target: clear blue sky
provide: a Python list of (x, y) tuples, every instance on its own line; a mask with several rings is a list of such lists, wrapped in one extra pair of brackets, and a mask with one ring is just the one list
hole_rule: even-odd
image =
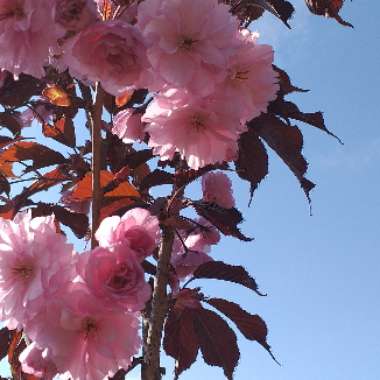
[[(269, 326), (269, 342), (282, 366), (275, 364), (266, 352), (255, 343), (247, 342), (239, 335), (241, 346), (241, 360), (234, 377), (238, 380), (380, 380), (380, 227), (379, 223), (380, 205), (380, 118), (379, 114), (380, 62), (380, 32), (378, 19), (380, 2), (371, 0), (347, 2), (342, 15), (355, 25), (355, 30), (342, 27), (332, 20), (309, 15), (303, 0), (292, 0), (298, 9), (292, 22), (293, 30), (289, 31), (269, 14), (252, 27), (263, 35), (261, 40), (272, 44), (275, 48), (277, 65), (287, 70), (296, 85), (311, 89), (311, 93), (298, 95), (292, 98), (306, 111), (323, 110), (330, 129), (345, 141), (345, 146), (341, 146), (333, 139), (307, 126), (301, 126), (305, 136), (304, 154), (310, 163), (309, 178), (318, 184), (312, 194), (314, 215), (310, 218), (308, 205), (295, 178), (277, 157), (272, 157), (269, 176), (257, 191), (252, 207), (248, 209), (248, 185), (234, 179), (234, 187), (239, 206), (246, 218), (243, 228), (244, 232), (255, 237), (255, 242), (246, 244), (227, 237), (213, 252), (214, 258), (245, 266), (254, 276), (268, 297), (259, 297), (243, 289), (218, 282), (202, 283), (204, 293), (211, 296), (221, 296), (240, 302), (249, 312), (261, 314)], [(197, 364), (182, 376), (183, 380), (205, 379), (214, 380), (223, 379), (222, 370), (205, 366), (200, 354)], [(169, 374), (164, 379), (172, 379), (173, 360), (164, 359)], [(135, 371), (126, 378), (130, 380), (139, 380), (139, 372)]]

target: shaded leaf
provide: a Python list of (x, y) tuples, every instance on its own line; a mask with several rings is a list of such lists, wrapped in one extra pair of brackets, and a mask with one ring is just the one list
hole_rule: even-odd
[(305, 113), (299, 110), (297, 105), (289, 101), (285, 101), (279, 97), (276, 101), (270, 104), (269, 111), (278, 115), (285, 119), (292, 119), (300, 121), (306, 123), (315, 127), (325, 132), (331, 136), (335, 138), (341, 143), (342, 143), (340, 139), (326, 128), (322, 112)]
[(260, 316), (251, 314), (241, 308), (238, 304), (219, 298), (211, 298), (206, 300), (206, 302), (228, 317), (228, 318), (234, 322), (242, 334), (249, 340), (256, 341), (266, 349), (274, 360), (276, 360), (271, 352), (271, 348), (267, 342), (268, 329), (265, 323)]
[(175, 308), (172, 308), (169, 313), (168, 317), (165, 324), (163, 344), (163, 347), (167, 355), (173, 357), (176, 361), (175, 374), (177, 379), (182, 372), (191, 367), (191, 366), (196, 360), (199, 348), (199, 344), (194, 327), (194, 313), (192, 309), (179, 310)]
[(263, 296), (263, 294), (258, 290), (258, 286), (256, 282), (249, 274), (244, 267), (227, 264), (221, 261), (211, 261), (200, 265), (193, 274), (193, 278), (200, 279), (214, 279), (226, 281), (241, 285), (256, 292), (258, 295)]
[(254, 193), (260, 182), (265, 178), (268, 173), (268, 155), (265, 147), (254, 130), (250, 129), (245, 133), (240, 136), (239, 143), (239, 153), (237, 161), (235, 163), (237, 173), (239, 177), (250, 182), (251, 186), (250, 190), (251, 194), (251, 201)]
[(352, 24), (342, 19), (339, 13), (343, 5), (345, 0), (305, 0), (308, 7), (310, 11), (314, 14), (333, 18), (339, 23), (344, 26), (353, 28)]
[(10, 185), (7, 179), (8, 178), (4, 176), (1, 171), (1, 166), (0, 168), (0, 194), (5, 193), (9, 195), (9, 194), (11, 190)]
[(7, 355), (9, 346), (11, 341), (11, 333), (8, 329), (8, 328), (5, 327), (0, 330), (0, 360), (4, 358)]
[(194, 325), (200, 348), (204, 359), (207, 364), (213, 366), (217, 366), (223, 368), (225, 376), (230, 380), (233, 380), (233, 373), (238, 363), (240, 356), (236, 335), (224, 319), (212, 311), (201, 308), (191, 311), (194, 315)]
[(72, 119), (64, 116), (59, 119), (55, 121), (53, 125), (47, 124), (43, 124), (42, 131), (44, 136), (52, 138), (57, 141), (61, 143), (70, 147), (76, 147), (76, 140), (74, 124)]
[(12, 107), (19, 107), (23, 105), (34, 95), (39, 95), (42, 89), (41, 82), (35, 78), (29, 75), (21, 74), (17, 80), (14, 80), (13, 76), (9, 75), (1, 89), (0, 94), (0, 103), (7, 106)]
[(64, 89), (59, 86), (55, 84), (53, 85), (48, 85), (42, 92), (42, 94), (51, 104), (62, 107), (68, 107), (72, 105), (72, 102), (69, 95)]
[(213, 224), (216, 228), (220, 230), (223, 234), (232, 236), (237, 238), (243, 241), (252, 241), (252, 238), (249, 238), (242, 234), (237, 225), (243, 221), (243, 218), (241, 214), (237, 209), (233, 208), (227, 209), (220, 206), (216, 204), (200, 201), (195, 201), (191, 203), (199, 215), (205, 218)]
[(308, 165), (302, 154), (303, 142), (303, 138), (302, 134), (298, 128), (294, 126), (287, 125), (275, 116), (270, 114), (265, 114), (255, 119), (249, 123), (249, 126), (254, 129), (279, 156), (286, 164), (298, 179), (310, 203), (310, 191), (316, 186), (304, 176), (307, 170)]
[(154, 170), (154, 171), (146, 175), (142, 180), (140, 184), (140, 189), (142, 190), (149, 189), (152, 187), (167, 184), (173, 184), (174, 180), (174, 175), (165, 171), (157, 169)]
[(54, 186), (66, 180), (67, 180), (71, 179), (61, 170), (63, 169), (59, 166), (46, 173), (29, 187), (27, 189), (30, 194), (33, 194), (40, 191), (46, 190), (53, 186)]
[(285, 71), (274, 65), (273, 66), (274, 70), (278, 73), (279, 77), (280, 91), (280, 95), (282, 95), (283, 96), (293, 92), (307, 92), (310, 90), (305, 90), (295, 86), (292, 84), (290, 79), (288, 75)]
[(15, 136), (19, 135), (23, 126), (21, 122), (18, 118), (19, 114), (17, 113), (4, 112), (0, 112), (0, 126), (6, 128)]

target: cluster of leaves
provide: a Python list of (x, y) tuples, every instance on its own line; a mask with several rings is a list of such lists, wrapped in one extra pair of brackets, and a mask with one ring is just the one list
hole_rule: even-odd
[[(78, 238), (89, 238), (88, 206), (92, 199), (91, 162), (91, 141), (77, 145), (77, 137), (83, 128), (89, 129), (89, 122), (80, 127), (78, 113), (91, 115), (93, 89), (72, 79), (67, 72), (59, 73), (47, 67), (45, 79), (39, 80), (23, 74), (15, 81), (9, 74), (0, 90), (0, 217), (12, 218), (21, 210), (32, 209), (35, 216), (54, 214), (58, 222), (70, 228)], [(248, 131), (241, 136), (239, 143), (239, 156), (233, 167), (228, 163), (207, 166), (197, 171), (192, 170), (177, 156), (171, 161), (159, 161), (156, 169), (149, 163), (153, 156), (152, 149), (136, 150), (111, 134), (108, 123), (103, 123), (101, 187), (102, 195), (101, 218), (113, 215), (120, 215), (130, 208), (138, 206), (148, 208), (165, 224), (177, 229), (193, 228), (196, 221), (179, 216), (182, 209), (191, 207), (224, 234), (245, 241), (251, 240), (240, 231), (239, 226), (243, 219), (241, 213), (236, 208), (228, 209), (200, 200), (182, 199), (166, 208), (168, 198), (153, 198), (149, 191), (154, 187), (169, 184), (179, 191), (208, 172), (216, 169), (235, 171), (240, 178), (250, 183), (251, 196), (268, 173), (268, 147), (275, 151), (296, 177), (309, 200), (314, 183), (305, 177), (308, 165), (302, 153), (303, 137), (301, 130), (292, 122), (302, 122), (334, 136), (326, 127), (321, 112), (305, 113), (295, 104), (285, 99), (288, 94), (305, 91), (293, 85), (287, 73), (276, 66), (281, 87), (277, 98), (270, 105), (267, 113), (250, 122)], [(172, 299), (165, 327), (164, 349), (176, 362), (176, 377), (193, 364), (200, 349), (206, 364), (222, 367), (226, 377), (231, 380), (240, 355), (235, 333), (220, 314), (230, 319), (247, 339), (257, 342), (272, 355), (267, 340), (268, 331), (265, 322), (258, 316), (249, 313), (233, 302), (219, 298), (206, 298), (198, 288), (189, 289), (189, 281), (176, 298)], [(288, 25), (295, 8), (287, 0), (227, 0), (245, 27), (268, 10)], [(218, 279), (243, 285), (260, 295), (256, 282), (242, 267), (229, 265), (222, 262), (205, 263), (197, 269), (192, 279)], [(24, 126), (21, 115), (28, 108), (35, 111), (42, 105), (49, 110), (52, 122), (36, 117), (44, 136), (61, 144), (62, 148), (58, 151), (35, 140), (23, 136)], [(122, 109), (132, 108), (137, 112), (143, 112), (149, 100), (148, 91), (141, 89), (118, 98), (105, 94), (105, 108), (111, 118)], [(0, 357), (9, 356), (14, 378), (33, 379), (20, 373), (18, 357), (24, 343), (21, 334), (3, 329), (0, 333)], [(352, 25), (340, 19), (339, 12), (344, 0), (305, 0), (312, 12), (333, 17), (344, 25)], [(104, 1), (104, 19), (118, 7), (128, 6), (129, 1)], [(43, 192), (59, 185), (60, 200), (51, 203), (43, 201)], [(155, 276), (155, 264), (144, 262), (147, 275)], [(19, 193), (15, 193), (12, 185), (18, 183), (27, 184)], [(115, 378), (124, 378), (125, 372), (121, 371)], [(203, 306), (212, 306), (219, 314)], [(190, 297), (193, 302), (183, 302)]]

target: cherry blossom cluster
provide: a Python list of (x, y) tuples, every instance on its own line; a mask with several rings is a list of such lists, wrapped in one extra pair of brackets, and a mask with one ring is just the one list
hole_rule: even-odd
[(245, 30), (240, 30), (238, 19), (231, 14), (229, 6), (217, 0), (146, 0), (132, 3), (125, 12), (104, 21), (97, 8), (104, 1), (84, 0), (0, 0), (0, 69), (9, 71), (16, 76), (23, 73), (40, 78), (45, 74), (44, 68), (47, 64), (54, 65), (60, 70), (68, 69), (72, 76), (90, 85), (100, 82), (104, 90), (116, 97), (140, 88), (147, 88), (152, 96), (151, 102), (143, 115), (133, 109), (122, 110), (115, 120), (112, 131), (127, 143), (148, 138), (147, 143), (162, 160), (172, 159), (176, 153), (186, 160), (190, 168), (197, 169), (206, 165), (230, 161), (237, 157), (239, 135), (245, 131), (247, 121), (265, 112), (269, 102), (274, 99), (278, 90), (277, 77), (272, 67), (273, 51), (271, 46), (257, 44), (257, 35)]
[(113, 375), (121, 368), (128, 368), (134, 355), (138, 353), (141, 345), (139, 334), (139, 313), (151, 297), (151, 289), (145, 278), (141, 262), (154, 251), (160, 239), (158, 219), (144, 209), (135, 208), (121, 217), (111, 217), (103, 220), (96, 234), (100, 246), (91, 251), (80, 254), (74, 252), (72, 247), (61, 234), (56, 232), (54, 216), (32, 218), (30, 212), (18, 214), (13, 221), (0, 219), (0, 318), (9, 329), (22, 329), (32, 342), (21, 354), (20, 359), (24, 372), (49, 380), (59, 373), (74, 380), (101, 380)]
[[(140, 348), (139, 323), (140, 313), (151, 298), (151, 286), (146, 282), (142, 262), (152, 255), (159, 245), (160, 237), (159, 220), (147, 210), (135, 207), (121, 217), (115, 216), (104, 218), (95, 234), (99, 246), (91, 251), (76, 253), (62, 234), (57, 232), (54, 216), (32, 218), (30, 212), (19, 213), (13, 220), (0, 219), (0, 318), (9, 329), (22, 329), (32, 342), (21, 354), (20, 359), (24, 372), (46, 380), (53, 379), (56, 374), (75, 380), (101, 380), (113, 375), (121, 368), (127, 369)], [(170, 278), (174, 295), (178, 291), (180, 282), (186, 279), (199, 265), (212, 259), (209, 255), (211, 247), (220, 241), (219, 232), (204, 219), (200, 219), (192, 230), (179, 230), (173, 246), (171, 262), (175, 274)], [(222, 172), (213, 172), (202, 177), (203, 200), (229, 208), (234, 206), (230, 179)]]

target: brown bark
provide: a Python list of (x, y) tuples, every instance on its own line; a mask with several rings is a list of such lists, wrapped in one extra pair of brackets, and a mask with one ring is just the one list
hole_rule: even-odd
[(157, 269), (154, 285), (154, 289), (149, 320), (149, 327), (144, 352), (144, 362), (142, 366), (142, 380), (161, 380), (162, 376), (160, 362), (160, 353), (162, 334), (164, 323), (168, 308), (167, 288), (169, 277), (169, 268), (172, 249), (174, 238), (174, 232), (172, 228), (163, 225), (162, 230), (162, 236)]
[(90, 118), (92, 141), (92, 211), (91, 234), (91, 247), (94, 248), (97, 246), (97, 242), (95, 238), (95, 233), (99, 225), (99, 219), (102, 196), (100, 180), (101, 162), (101, 136), (102, 116), (104, 97), (104, 93), (99, 83), (98, 83), (97, 87), (95, 104), (90, 114)]

